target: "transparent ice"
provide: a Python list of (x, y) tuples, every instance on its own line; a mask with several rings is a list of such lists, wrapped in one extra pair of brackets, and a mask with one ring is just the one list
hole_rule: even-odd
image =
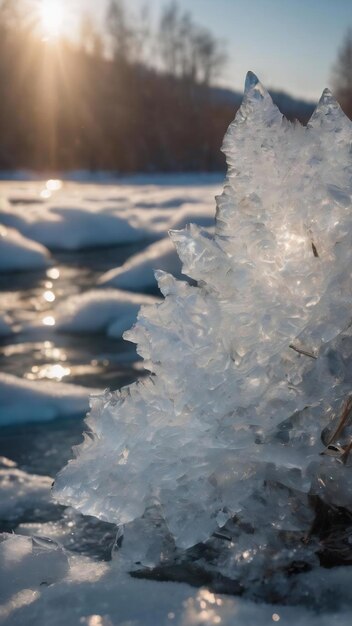
[[(223, 542), (215, 566), (226, 577), (241, 570), (241, 578), (254, 583), (267, 570), (269, 558), (277, 570), (302, 557), (310, 567), (317, 563), (315, 548), (300, 541), (308, 534), (314, 515), (308, 497), (317, 494), (331, 504), (352, 508), (352, 470), (332, 456), (323, 455), (322, 429), (332, 429), (352, 384), (352, 279), (352, 188), (351, 123), (326, 89), (307, 127), (286, 121), (256, 77), (248, 73), (243, 103), (225, 137), (223, 147), (229, 168), (222, 196), (217, 198), (216, 227), (214, 236), (194, 225), (170, 233), (191, 285), (160, 271), (155, 274), (165, 299), (162, 303), (141, 308), (136, 326), (124, 336), (136, 343), (150, 376), (117, 392), (92, 399), (84, 442), (76, 451), (76, 457), (57, 477), (53, 496), (62, 503), (125, 528), (125, 551), (132, 561), (149, 567), (169, 558), (178, 549), (188, 549), (202, 541)], [(221, 537), (227, 533), (230, 540), (225, 543)]]

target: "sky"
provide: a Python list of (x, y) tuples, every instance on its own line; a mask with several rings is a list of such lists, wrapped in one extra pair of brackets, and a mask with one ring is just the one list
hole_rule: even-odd
[[(348, 28), (352, 26), (352, 0), (177, 0), (180, 7), (191, 12), (196, 22), (210, 29), (215, 36), (224, 41), (229, 59), (227, 65), (218, 81), (219, 84), (242, 91), (245, 74), (249, 69), (256, 73), (265, 86), (283, 90), (297, 97), (316, 100), (326, 86), (332, 87), (332, 69), (339, 48)], [(108, 0), (61, 0), (77, 11), (81, 9), (91, 12), (98, 23), (102, 23)], [(155, 25), (162, 7), (166, 4), (164, 0), (125, 0), (125, 5), (131, 11), (137, 11), (147, 3)]]

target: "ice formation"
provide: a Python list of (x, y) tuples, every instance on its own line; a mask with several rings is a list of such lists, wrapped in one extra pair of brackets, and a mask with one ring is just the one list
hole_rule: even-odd
[(57, 477), (53, 496), (85, 513), (125, 527), (125, 545), (133, 560), (149, 566), (171, 557), (176, 547), (186, 549), (213, 536), (225, 546), (218, 554), (216, 569), (228, 577), (242, 567), (242, 579), (256, 580), (271, 558), (271, 571), (286, 567), (304, 553), (305, 562), (317, 559), (300, 540), (308, 533), (314, 515), (307, 498), (314, 493), (331, 504), (352, 508), (352, 471), (333, 456), (325, 455), (320, 433), (331, 430), (351, 387), (352, 335), (350, 330), (352, 294), (351, 124), (327, 89), (306, 128), (285, 119), (252, 73), (247, 76), (244, 101), (225, 137), (223, 148), (227, 158), (228, 170), (224, 191), (217, 199), (216, 227), (214, 236), (193, 225), (170, 234), (183, 264), (183, 273), (193, 279), (192, 285), (159, 271), (156, 275), (165, 301), (141, 309), (137, 324), (125, 337), (136, 343), (151, 376), (120, 391), (93, 399), (84, 443), (76, 450), (76, 457)]

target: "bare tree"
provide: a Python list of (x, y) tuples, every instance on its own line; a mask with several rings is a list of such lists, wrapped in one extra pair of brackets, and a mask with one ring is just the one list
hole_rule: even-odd
[(145, 3), (142, 7), (139, 13), (134, 17), (135, 27), (134, 50), (134, 59), (136, 63), (148, 65), (151, 63), (151, 55), (152, 39), (150, 21), (150, 15), (149, 6)]
[(117, 61), (125, 63), (129, 62), (131, 58), (131, 41), (133, 34), (127, 23), (127, 16), (123, 0), (111, 0), (107, 12), (106, 18), (107, 30), (110, 37), (113, 57)]
[(94, 22), (90, 13), (87, 12), (82, 15), (80, 26), (80, 45), (82, 50), (87, 53), (92, 55), (97, 58), (102, 58), (104, 54), (104, 49), (102, 37), (96, 28)]
[(336, 95), (347, 115), (352, 118), (352, 29), (350, 28), (347, 32), (341, 47), (339, 50), (337, 60), (333, 69), (333, 84)]
[(173, 0), (164, 8), (161, 17), (159, 31), (161, 65), (166, 72), (174, 76), (195, 82), (209, 85), (220, 71), (226, 60), (226, 55), (220, 43), (207, 29), (199, 27), (188, 12), (181, 13), (178, 4)]
[(198, 73), (197, 80), (207, 85), (211, 84), (213, 81), (219, 74), (227, 59), (226, 53), (222, 48), (220, 43), (214, 38), (208, 30), (199, 30), (195, 39), (195, 46), (197, 59)]
[(123, 0), (111, 0), (107, 12), (106, 18), (107, 30), (110, 37), (111, 46), (110, 47), (114, 59), (125, 64), (148, 64), (150, 37), (151, 36), (150, 29), (149, 10), (147, 5), (142, 6), (140, 12), (132, 15), (127, 11)]
[(160, 55), (162, 64), (165, 70), (172, 75), (177, 75), (179, 71), (179, 60), (181, 43), (180, 32), (180, 19), (179, 8), (176, 2), (170, 2), (163, 10), (161, 17), (159, 30), (160, 46)]

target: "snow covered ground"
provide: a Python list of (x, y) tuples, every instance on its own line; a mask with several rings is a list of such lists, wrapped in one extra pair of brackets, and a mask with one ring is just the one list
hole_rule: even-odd
[(172, 274), (177, 277), (181, 277), (181, 263), (171, 239), (167, 237), (150, 245), (144, 250), (130, 257), (122, 266), (109, 271), (100, 278), (99, 283), (101, 285), (114, 287), (118, 289), (137, 291), (138, 292), (151, 290), (156, 287), (156, 283), (154, 273), (157, 268)]
[(49, 421), (61, 417), (75, 416), (87, 412), (89, 405), (88, 399), (90, 394), (98, 393), (98, 390), (90, 390), (84, 387), (50, 381), (38, 380), (34, 381), (24, 380), (8, 374), (0, 373), (0, 396), (1, 410), (0, 425), (22, 423), (28, 421)]
[(38, 243), (26, 237), (15, 229), (0, 224), (0, 272), (27, 271), (41, 269), (47, 267), (48, 263), (49, 253), (45, 247)]
[(105, 333), (109, 336), (118, 338), (135, 323), (140, 306), (156, 303), (158, 299), (151, 296), (109, 289), (101, 290), (94, 289), (73, 297), (63, 302), (56, 312), (56, 326), (59, 331), (74, 333)]
[[(29, 624), (52, 626), (113, 626), (168, 626), (172, 625), (183, 626), (251, 626), (258, 624), (268, 626), (278, 622), (287, 626), (348, 626), (350, 622), (350, 613), (347, 607), (349, 589), (346, 583), (347, 568), (341, 568), (339, 572), (326, 575), (326, 579), (333, 578), (341, 581), (341, 596), (345, 598), (346, 607), (338, 612), (332, 609), (323, 614), (303, 608), (266, 604), (259, 604), (243, 599), (210, 592), (207, 588), (194, 589), (186, 584), (148, 581), (131, 578), (125, 570), (121, 562), (106, 563), (70, 554), (53, 540), (14, 535), (3, 535), (0, 539), (0, 617), (7, 626), (23, 626)], [(311, 583), (307, 574), (307, 589), (311, 592)]]
[[(105, 246), (113, 246), (135, 242), (150, 241), (164, 237), (170, 228), (180, 228), (192, 221), (208, 227), (214, 220), (214, 196), (218, 189), (218, 185), (194, 184), (196, 180), (193, 176), (193, 184), (177, 185), (167, 184), (158, 184), (158, 178), (150, 177), (149, 183), (135, 184), (133, 178), (126, 184), (98, 186), (94, 185), (80, 186), (53, 180), (43, 184), (38, 182), (2, 183), (2, 192), (3, 196), (0, 208), (0, 225), (14, 228), (26, 238), (39, 243), (51, 250), (75, 250)], [(217, 182), (222, 181), (219, 175)], [(175, 176), (176, 183), (180, 180)]]

